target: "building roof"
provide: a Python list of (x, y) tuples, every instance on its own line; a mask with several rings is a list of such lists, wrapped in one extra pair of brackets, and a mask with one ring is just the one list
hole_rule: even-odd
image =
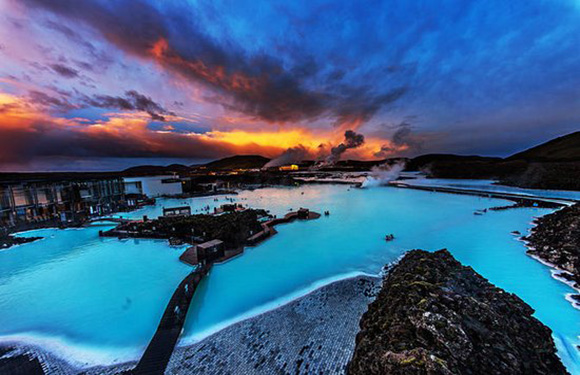
[(124, 182), (129, 183), (143, 181), (145, 180), (150, 181), (160, 180), (171, 179), (177, 179), (177, 177), (173, 175), (154, 175), (156, 176), (151, 176), (131, 177), (123, 177)]
[(214, 239), (201, 244), (196, 245), (198, 246), (198, 247), (206, 249), (209, 248), (223, 244), (223, 241), (216, 239)]

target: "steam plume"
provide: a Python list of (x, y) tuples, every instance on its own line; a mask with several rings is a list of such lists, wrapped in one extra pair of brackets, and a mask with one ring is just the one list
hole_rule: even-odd
[(276, 167), (289, 164), (296, 164), (307, 158), (309, 154), (309, 151), (303, 145), (299, 145), (294, 147), (289, 148), (276, 158), (268, 162), (263, 168)]
[(328, 163), (333, 164), (340, 160), (341, 156), (345, 151), (349, 149), (356, 148), (364, 144), (364, 135), (363, 135), (352, 130), (347, 130), (344, 135), (344, 142), (332, 148), (330, 154), (325, 161)]
[(405, 167), (405, 162), (399, 162), (393, 165), (386, 163), (379, 166), (373, 167), (371, 170), (371, 175), (367, 177), (365, 181), (363, 182), (362, 187), (370, 187), (388, 185), (389, 182), (397, 179)]

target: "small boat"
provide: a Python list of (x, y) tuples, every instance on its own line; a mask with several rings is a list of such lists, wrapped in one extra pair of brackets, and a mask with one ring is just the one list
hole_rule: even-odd
[(385, 241), (388, 241), (386, 242), (394, 240), (394, 235), (392, 234), (387, 234), (385, 237)]

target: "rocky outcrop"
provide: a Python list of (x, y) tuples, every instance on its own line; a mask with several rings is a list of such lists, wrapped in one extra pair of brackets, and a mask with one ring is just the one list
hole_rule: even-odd
[[(580, 288), (580, 202), (572, 206), (566, 207), (551, 214), (546, 215), (536, 220), (536, 225), (525, 239), (530, 247), (528, 253), (554, 265), (559, 269), (565, 271), (557, 275), (563, 278), (574, 283), (576, 288)], [(580, 296), (575, 295), (575, 301), (580, 302)]]
[(461, 266), (446, 249), (431, 253), (419, 250), (412, 250), (389, 273), (377, 298), (369, 307), (360, 322), (361, 330), (357, 336), (355, 352), (346, 372), (351, 375), (387, 374), (391, 375), (434, 374), (510, 374), (538, 374), (555, 375), (567, 373), (556, 353), (550, 330), (531, 315), (535, 311), (519, 298), (494, 286), (469, 267)]
[(27, 354), (19, 353), (14, 348), (7, 346), (0, 346), (0, 374), (21, 375), (44, 375), (45, 373), (39, 360), (35, 357)]
[(0, 236), (0, 250), (9, 248), (13, 246), (32, 242), (44, 238), (42, 237), (20, 237), (9, 235), (5, 235), (7, 236)]
[(100, 233), (100, 236), (166, 239), (176, 239), (186, 243), (200, 243), (216, 239), (223, 241), (226, 248), (237, 248), (246, 244), (246, 240), (249, 236), (263, 229), (258, 218), (267, 216), (267, 212), (259, 209), (247, 209), (243, 211), (230, 212), (219, 215), (201, 214), (185, 216), (165, 217), (139, 222), (133, 221), (119, 225), (114, 229)]

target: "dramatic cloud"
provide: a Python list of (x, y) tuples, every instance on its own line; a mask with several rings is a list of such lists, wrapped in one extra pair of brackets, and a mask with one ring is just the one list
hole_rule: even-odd
[(118, 157), (137, 158), (157, 156), (183, 158), (215, 158), (233, 154), (257, 150), (267, 155), (279, 153), (280, 147), (247, 143), (236, 144), (222, 140), (218, 135), (206, 134), (185, 134), (153, 131), (148, 128), (148, 119), (144, 116), (114, 115), (106, 120), (92, 123), (82, 119), (66, 119), (48, 116), (40, 112), (36, 112), (29, 104), (17, 98), (3, 97), (0, 113), (0, 166), (17, 162), (27, 162), (48, 157), (65, 157), (74, 158), (97, 157)]
[[(230, 2), (129, 0), (0, 0), (0, 94), (18, 98), (0, 101), (1, 160), (31, 160), (35, 158), (61, 157), (67, 160), (93, 158), (211, 158), (245, 152), (292, 160), (332, 156), (366, 159), (436, 152), (504, 156), (580, 128), (580, 75), (570, 73), (580, 71), (580, 8), (577, 0), (531, 0), (523, 2), (460, 0), (437, 2), (427, 0), (351, 1), (304, 0), (259, 2), (244, 0)], [(365, 134), (365, 143), (350, 149), (342, 137), (346, 130)], [(386, 129), (382, 124), (400, 124)]]
[(424, 140), (420, 137), (413, 133), (411, 124), (405, 121), (404, 121), (396, 126), (397, 129), (394, 133), (389, 144), (382, 145), (381, 149), (375, 153), (375, 156), (381, 158), (392, 156), (415, 155), (421, 152), (423, 148)]
[(175, 115), (173, 112), (169, 111), (154, 101), (152, 99), (133, 90), (125, 92), (125, 97), (117, 97), (102, 95), (98, 95), (92, 98), (87, 98), (86, 103), (90, 106), (101, 108), (112, 108), (124, 110), (129, 110), (142, 111), (148, 113), (153, 120), (165, 121), (165, 117), (162, 115)]
[(338, 125), (346, 124), (352, 127), (357, 128), (372, 117), (382, 107), (394, 102), (403, 96), (408, 89), (405, 87), (400, 87), (385, 93), (374, 96), (367, 93), (363, 90), (354, 90), (337, 105), (337, 111), (338, 117), (336, 123)]
[(50, 65), (51, 69), (60, 75), (66, 78), (73, 78), (78, 77), (79, 73), (78, 71), (62, 64), (54, 64)]
[(71, 110), (78, 107), (74, 105), (67, 100), (61, 97), (52, 96), (44, 92), (43, 92), (33, 90), (29, 92), (30, 102), (36, 105), (44, 106), (54, 108), (62, 111)]
[[(321, 141), (305, 131), (256, 132), (236, 131), (225, 132), (213, 131), (202, 133), (187, 133), (174, 131), (168, 128), (162, 131), (151, 129), (149, 116), (142, 113), (110, 113), (106, 119), (95, 121), (82, 118), (64, 118), (47, 114), (42, 111), (43, 104), (28, 102), (29, 98), (0, 94), (0, 170), (11, 170), (13, 165), (25, 166), (29, 163), (35, 164), (53, 158), (66, 158), (70, 160), (78, 160), (99, 158), (174, 158), (209, 159), (241, 154), (257, 153), (271, 157), (278, 155), (286, 148), (300, 139), (311, 146), (317, 144)], [(44, 100), (52, 101), (54, 99), (41, 93), (30, 93)], [(306, 152), (306, 146), (300, 146)], [(77, 165), (71, 162), (71, 166)]]
[(356, 88), (343, 88), (331, 85), (323, 89), (308, 88), (307, 78), (315, 76), (319, 73), (315, 65), (299, 62), (300, 69), (286, 69), (280, 61), (265, 53), (247, 56), (241, 48), (231, 44), (221, 45), (197, 27), (198, 25), (185, 15), (192, 12), (192, 8), (166, 7), (162, 11), (145, 1), (122, 2), (114, 8), (96, 0), (77, 1), (73, 0), (26, 0), (28, 4), (42, 7), (76, 20), (86, 22), (98, 30), (110, 41), (129, 53), (145, 58), (154, 59), (162, 66), (184, 77), (209, 86), (223, 95), (214, 95), (207, 97), (228, 109), (245, 113), (268, 122), (282, 123), (316, 118), (322, 115), (334, 116), (336, 124), (356, 127), (372, 117), (380, 108), (397, 100), (406, 92), (405, 88), (386, 88), (379, 90), (363, 90)]

